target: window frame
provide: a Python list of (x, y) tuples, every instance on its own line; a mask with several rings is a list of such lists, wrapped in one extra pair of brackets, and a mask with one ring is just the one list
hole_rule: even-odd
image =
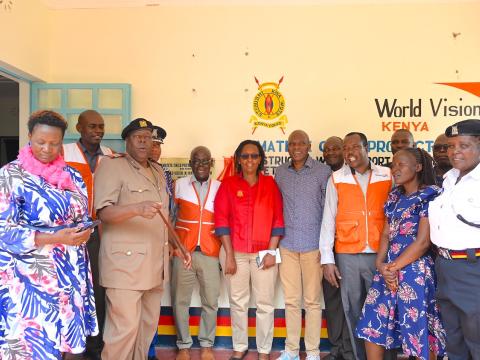
[[(60, 108), (50, 108), (48, 109), (61, 113), (67, 120), (70, 114), (79, 114), (83, 111), (88, 110), (87, 108), (70, 108), (67, 106), (68, 98), (68, 90), (77, 89), (85, 89), (92, 90), (92, 106), (90, 109), (98, 111), (101, 115), (120, 115), (122, 118), (122, 129), (130, 122), (131, 116), (131, 85), (126, 83), (47, 83), (33, 82), (31, 85), (31, 112), (39, 110), (39, 90), (48, 90), (59, 89), (61, 92), (61, 101)], [(99, 93), (100, 89), (118, 89), (122, 90), (122, 109), (106, 109), (98, 107)], [(105, 133), (104, 140), (121, 140), (121, 132), (117, 133)], [(65, 140), (78, 140), (78, 134), (66, 132), (65, 136)]]

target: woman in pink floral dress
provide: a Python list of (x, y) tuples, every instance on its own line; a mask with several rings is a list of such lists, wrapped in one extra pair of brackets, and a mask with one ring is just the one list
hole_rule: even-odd
[(385, 206), (386, 221), (377, 258), (377, 270), (365, 302), (361, 317), (357, 325), (355, 336), (364, 339), (368, 359), (382, 359), (385, 349), (392, 349), (402, 347), (404, 354), (426, 360), (445, 353), (445, 335), (435, 297), (436, 282), (433, 259), (429, 250), (430, 246), (428, 216), (428, 204), (439, 194), (440, 189), (433, 185), (435, 182), (431, 157), (421, 149), (404, 149), (395, 154), (392, 165), (392, 175), (397, 186), (391, 192)]
[(28, 123), (30, 143), (20, 150), (18, 159), (0, 169), (0, 360), (47, 360), (72, 359), (84, 352), (87, 336), (98, 334), (92, 279), (86, 246), (91, 230), (79, 230), (85, 226), (92, 225), (88, 213), (87, 190), (79, 172), (66, 165), (61, 155), (62, 141), (67, 124), (60, 114), (47, 110), (33, 113)]

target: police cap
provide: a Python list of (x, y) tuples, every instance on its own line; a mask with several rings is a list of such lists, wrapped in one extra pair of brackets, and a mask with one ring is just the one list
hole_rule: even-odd
[(476, 119), (467, 119), (469, 120), (464, 120), (456, 123), (448, 127), (445, 131), (445, 135), (448, 137), (452, 137), (461, 135), (474, 136), (480, 136), (480, 120)]
[(152, 137), (154, 142), (159, 142), (162, 144), (163, 144), (165, 137), (166, 139), (167, 134), (165, 130), (161, 127), (153, 125)]
[(148, 129), (152, 131), (153, 131), (153, 126), (151, 122), (143, 118), (138, 118), (136, 119), (131, 121), (122, 131), (121, 136), (124, 141), (128, 135), (132, 132), (141, 129)]

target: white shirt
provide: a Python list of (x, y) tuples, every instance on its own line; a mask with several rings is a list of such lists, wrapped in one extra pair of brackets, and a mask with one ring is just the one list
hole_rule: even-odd
[(452, 169), (445, 174), (443, 185), (444, 192), (429, 204), (429, 216), (431, 240), (436, 246), (452, 250), (463, 250), (471, 248), (480, 248), (480, 229), (466, 224), (457, 218), (458, 214), (462, 215), (465, 220), (476, 224), (480, 224), (480, 165), (477, 165), (474, 169), (467, 174), (456, 184), (455, 184), (460, 172), (456, 169)]
[[(334, 254), (333, 250), (335, 237), (336, 225), (336, 219), (338, 203), (338, 193), (331, 176), (327, 184), (325, 205), (324, 210), (320, 235), (319, 247), (321, 254), (321, 264), (335, 264)], [(356, 177), (357, 181), (361, 188), (364, 195), (365, 196), (368, 187), (370, 176), (370, 172), (376, 170), (375, 164), (371, 164), (372, 170), (368, 170), (363, 174), (356, 172), (354, 176)], [(351, 168), (345, 164), (342, 168), (336, 171), (343, 171), (347, 174), (351, 174)], [(368, 245), (366, 247), (362, 253), (375, 253)]]

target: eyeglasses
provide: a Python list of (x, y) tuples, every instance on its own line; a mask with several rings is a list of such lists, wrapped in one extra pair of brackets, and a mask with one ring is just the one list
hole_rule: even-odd
[(191, 164), (194, 166), (206, 166), (210, 165), (212, 160), (211, 159), (207, 160), (202, 160), (194, 159), (196, 160), (191, 160)]
[(438, 152), (443, 151), (447, 151), (448, 149), (448, 144), (438, 144), (433, 146), (433, 150)]
[(239, 155), (240, 159), (244, 160), (248, 160), (249, 158), (253, 160), (257, 160), (260, 156), (260, 154), (256, 153), (252, 154), (241, 154)]

